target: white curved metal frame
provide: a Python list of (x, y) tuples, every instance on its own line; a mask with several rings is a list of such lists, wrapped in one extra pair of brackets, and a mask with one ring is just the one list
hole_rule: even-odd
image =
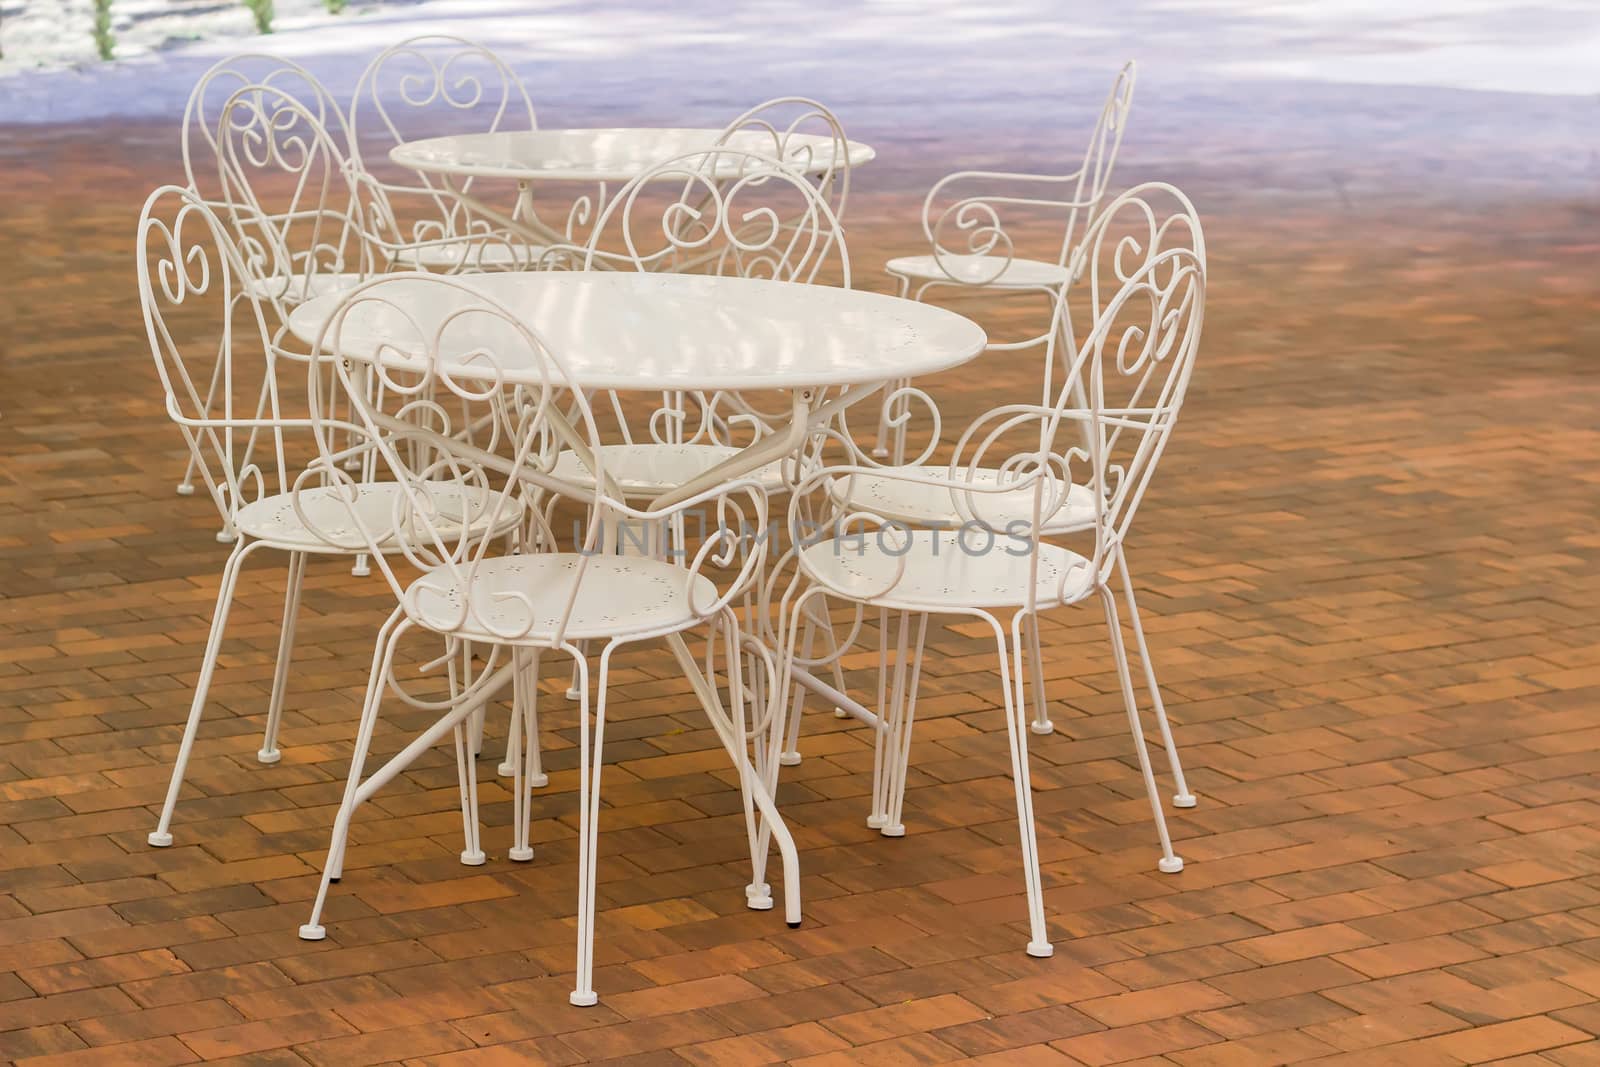
[[(898, 281), (898, 294), (918, 301), (942, 295), (942, 291), (984, 291), (995, 297), (1038, 297), (1050, 307), (1082, 272), (1085, 238), (1107, 193), (1132, 103), (1137, 67), (1130, 60), (1116, 74), (1077, 169), (1060, 175), (991, 171), (961, 171), (946, 176), (930, 188), (922, 207), (922, 228), (929, 252), (923, 256), (892, 259), (886, 269)], [(1063, 225), (1061, 241), (1053, 260), (1030, 259), (1018, 255), (1018, 241), (1013, 234), (1015, 216), (1059, 216)], [(877, 455), (904, 462), (906, 407), (893, 405), (887, 396), (880, 415)], [(1047, 340), (1043, 334), (1006, 342), (990, 342), (991, 351), (1034, 348)], [(889, 389), (890, 397), (910, 385), (901, 381)]]
[[(1004, 405), (977, 419), (957, 440), (948, 466), (883, 466), (866, 457), (844, 429), (832, 436), (848, 458), (808, 473), (791, 499), (790, 526), (816, 529), (819, 514), (833, 535), (821, 543), (831, 552), (877, 539), (876, 550), (861, 549), (857, 574), (848, 561), (830, 565), (815, 544), (795, 549), (786, 581), (767, 586), (765, 600), (785, 676), (821, 692), (812, 672), (827, 659), (808, 660), (804, 642), (812, 601), (827, 598), (857, 605), (855, 625), (839, 645), (847, 648), (862, 630), (866, 610), (877, 609), (881, 655), (878, 710), (856, 714), (875, 727), (875, 768), (869, 823), (891, 837), (905, 832), (901, 818), (927, 615), (953, 613), (987, 621), (999, 651), (1030, 918), (1030, 954), (1049, 955), (1027, 764), (1027, 680), (1030, 674), (1042, 719), (1043, 687), (1038, 654), (1038, 617), (1044, 611), (1098, 597), (1104, 612), (1135, 750), (1161, 845), (1160, 871), (1181, 871), (1183, 861), (1173, 853), (1139, 715), (1113, 582), (1120, 581), (1182, 807), (1192, 804), (1158, 692), (1128, 574), (1125, 546), (1131, 522), (1180, 411), (1202, 328), (1205, 272), (1203, 239), (1191, 204), (1171, 186), (1151, 183), (1116, 199), (1086, 238), (1092, 276), (1087, 293), (1091, 322), (1081, 342), (1076, 341), (1064, 294), (1055, 306), (1046, 359), (1065, 357), (1049, 403)], [(939, 528), (977, 531), (1025, 546), (1026, 571), (974, 564), (964, 572), (927, 559)], [(869, 510), (852, 482), (869, 480), (916, 486), (948, 510), (922, 527)], [(945, 586), (933, 592), (918, 584), (919, 567), (940, 574)], [(988, 579), (963, 587), (961, 574), (986, 575), (1007, 574), (1005, 591)], [(1072, 552), (1058, 541), (1088, 541), (1088, 551)], [(1154, 205), (1170, 197), (1169, 214)]]
[[(358, 82), (350, 110), (348, 129), (348, 156), (369, 182), (368, 197), (382, 208), (383, 252), (400, 268), (455, 273), (528, 268), (541, 250), (521, 227), (507, 227), (472, 208), (471, 177), (455, 183), (420, 171), (404, 170), (404, 176), (388, 176), (393, 166), (386, 161), (368, 161), (363, 151), (363, 135), (379, 130), (379, 139), (393, 146), (441, 132), (440, 126), (457, 133), (460, 122), (473, 118), (481, 132), (538, 129), (532, 101), (512, 68), (488, 47), (456, 35), (429, 34), (413, 37), (384, 50), (368, 65)], [(511, 217), (514, 222), (521, 214), (528, 183), (522, 182)], [(395, 204), (418, 204), (417, 211), (403, 218)]]
[[(600, 783), (610, 661), (619, 647), (662, 638), (673, 651), (739, 774), (753, 865), (746, 903), (759, 911), (773, 907), (765, 879), (765, 840), (776, 836), (783, 856), (786, 920), (797, 926), (801, 918), (797, 852), (772, 802), (769, 778), (750, 763), (749, 745), (762, 726), (739, 666), (755, 657), (770, 689), (777, 675), (774, 660), (742, 635), (735, 607), (756, 583), (766, 553), (767, 496), (757, 481), (735, 480), (670, 504), (639, 508), (605, 491), (558, 478), (553, 469), (561, 448), (580, 449), (601, 487), (607, 484), (593, 412), (555, 354), (509, 311), (449, 279), (433, 276), (430, 284), (453, 287), (469, 299), (439, 323), (388, 339), (369, 365), (341, 357), (340, 333), (350, 312), (368, 302), (388, 302), (385, 278), (353, 290), (325, 326), (314, 352), (331, 359), (337, 371), (333, 391), (315, 370), (308, 376), (321, 459), (312, 468), (348, 497), (348, 522), (361, 530), (398, 603), (378, 642), (352, 765), (316, 900), (300, 936), (312, 940), (326, 936), (321, 917), (330, 884), (341, 873), (353, 812), (426, 749), (454, 730), (460, 758), (463, 725), (494, 692), (508, 684), (527, 691), (540, 653), (571, 655), (578, 680), (581, 772), (577, 976), (571, 1001), (581, 1006), (597, 1002), (592, 982)], [(445, 662), (453, 662), (462, 641), (490, 649), (484, 670), (441, 702), (419, 701), (398, 685), (393, 669), (395, 645), (410, 630), (429, 632), (446, 640)], [(362, 487), (346, 473), (335, 440), (353, 433), (401, 486), (394, 519), (407, 572), (377, 553), (378, 535), (356, 504)], [(609, 553), (607, 530), (620, 521), (663, 527), (691, 509), (711, 515), (706, 534), (683, 566)], [(511, 556), (499, 555), (495, 540), (439, 521), (440, 488), (450, 487), (442, 499), (472, 499), (493, 515), (523, 499), (533, 527)], [(370, 775), (365, 765), (385, 692), (438, 715), (437, 721)], [(523, 721), (529, 758), (517, 764), (514, 858), (530, 858), (526, 767), (534, 762), (536, 711), (530, 691)], [(558, 552), (556, 535), (542, 520), (548, 500), (558, 497), (586, 504), (589, 516), (576, 551)], [(684, 638), (700, 626), (708, 631), (703, 669)], [(477, 429), (471, 443), (456, 429), (451, 409), (459, 405)], [(466, 810), (475, 811), (475, 780), (464, 769), (461, 781)], [(719, 645), (728, 695), (725, 701), (715, 681)], [(475, 340), (464, 346), (456, 340), (470, 319)], [(590, 644), (600, 644), (597, 675), (590, 672)], [(373, 399), (388, 394), (400, 403), (392, 413)], [(347, 424), (332, 417), (346, 402), (354, 416)], [(503, 371), (505, 361), (521, 367), (514, 384)], [(518, 579), (519, 568), (539, 568), (536, 576)], [(659, 599), (657, 604), (639, 602), (641, 589)], [(388, 307), (407, 322), (404, 306)]]
[[(168, 185), (155, 191), (146, 202), (139, 221), (137, 273), (147, 337), (166, 398), (167, 413), (183, 435), (193, 465), (220, 514), (233, 546), (226, 562), (199, 675), (156, 829), (148, 836), (149, 843), (162, 848), (172, 843), (171, 824), (202, 717), (243, 563), (263, 548), (288, 553), (289, 566), (283, 623), (258, 761), (273, 764), (280, 759), (278, 740), (294, 643), (295, 626), (308, 560), (313, 556), (360, 556), (369, 551), (368, 543), (351, 538), (351, 531), (305, 517), (328, 512), (324, 483), (294, 477), (292, 437), (310, 438), (311, 421), (288, 413), (279, 382), (280, 365), (263, 305), (246, 294), (252, 278), (225, 225), (195, 191)], [(516, 523), (502, 523), (493, 532), (510, 534)]]
[[(680, 273), (692, 272), (810, 283), (825, 277), (849, 289), (852, 269), (838, 218), (816, 179), (785, 164), (781, 157), (743, 147), (720, 146), (661, 161), (625, 185), (600, 211), (583, 246), (552, 246), (545, 261), (548, 266)], [(787, 421), (788, 412), (763, 410), (758, 403), (737, 393), (676, 391), (663, 395), (644, 421), (643, 432), (635, 431), (621, 396), (612, 392), (600, 398), (602, 407), (615, 421), (623, 445), (733, 448), (768, 436)], [(655, 484), (630, 490), (635, 497), (648, 499), (675, 487)], [(848, 179), (824, 176), (825, 184)], [(715, 461), (707, 451), (707, 469)]]
[(217, 186), (219, 160), (219, 132), (225, 107), (240, 90), (253, 86), (269, 87), (298, 102), (319, 126), (342, 138), (347, 136), (344, 114), (333, 95), (304, 67), (275, 55), (251, 52), (234, 55), (219, 61), (201, 75), (187, 101), (180, 131), (180, 150), (186, 181), (196, 194), (215, 208), (221, 204), (221, 189)]

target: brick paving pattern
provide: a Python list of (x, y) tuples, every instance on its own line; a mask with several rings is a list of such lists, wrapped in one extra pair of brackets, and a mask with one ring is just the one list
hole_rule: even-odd
[[(1168, 175), (1189, 187), (1206, 218), (1213, 279), (1206, 334), (1187, 410), (1138, 524), (1130, 558), (1198, 808), (1168, 814), (1186, 870), (1162, 876), (1097, 611), (1091, 607), (1047, 617), (1047, 673), (1058, 733), (1031, 741), (1054, 959), (1029, 959), (997, 671), (982, 633), (958, 624), (931, 636), (901, 841), (864, 826), (872, 753), (863, 733), (814, 710), (779, 799), (802, 847), (806, 925), (743, 908), (743, 832), (729, 770), (668, 654), (651, 648), (619, 661), (601, 835), (596, 1008), (569, 1007), (576, 889), (575, 721), (553, 670), (545, 677), (548, 786), (536, 799), (532, 864), (508, 863), (510, 799), (487, 757), (481, 769), (489, 864), (461, 867), (454, 766), (443, 747), (380, 795), (360, 819), (322, 944), (298, 941), (343, 780), (373, 633), (392, 601), (380, 581), (312, 563), (278, 766), (256, 764), (284, 589), (281, 563), (248, 566), (170, 850), (147, 847), (198, 664), (223, 557), (208, 503), (172, 495), (182, 456), (144, 346), (132, 273), (133, 221), (146, 188), (175, 177), (169, 126), (8, 131), (0, 149), (12, 188), (0, 210), (0, 1058), (28, 1064), (692, 1063), (1274, 1064), (1600, 1064), (1600, 642), (1597, 232), (1592, 175), (1586, 200), (1538, 167), (1574, 112), (1539, 99), (1420, 93), (1428, 108), (1390, 111), (1378, 91), (1322, 89), (1231, 119), (1227, 100), (1142, 100), (1119, 184)], [(849, 239), (862, 277), (911, 244), (916, 192), (961, 154), (950, 140), (899, 143), (879, 129), (885, 168), (861, 172)], [(1001, 355), (929, 383), (953, 411), (971, 413), (1028, 389), (1029, 366)], [(994, 128), (972, 155), (1026, 162), (1026, 139)], [(393, 711), (378, 746), (393, 752), (417, 718)], [(1271, 137), (1311, 114), (1329, 118), (1288, 149)], [(853, 657), (851, 683), (869, 694), (871, 651)]]

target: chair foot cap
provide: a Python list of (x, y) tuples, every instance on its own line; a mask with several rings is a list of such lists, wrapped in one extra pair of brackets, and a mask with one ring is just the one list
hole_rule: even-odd
[(496, 768), (497, 774), (502, 777), (512, 777), (516, 770), (510, 762), (502, 762)]
[(215, 536), (215, 540), (219, 543), (226, 544), (232, 544), (236, 539), (236, 534), (230, 532), (225, 530), (219, 530)]
[(528, 785), (534, 788), (541, 788), (547, 786), (549, 782), (548, 774), (543, 773), (537, 774), (530, 774), (527, 779)]
[(791, 929), (798, 929), (801, 925), (801, 920), (794, 920), (792, 921), (786, 921), (786, 925)]
[(580, 700), (582, 695), (575, 687), (570, 687), (566, 690), (565, 695), (566, 699), (574, 701)]
[(747, 906), (750, 910), (763, 911), (771, 910), (774, 906), (773, 898), (770, 895), (757, 897), (753, 896), (747, 897)]
[(837, 707), (833, 709), (834, 717), (838, 719), (845, 719), (849, 717), (849, 713), (843, 709)]
[(534, 857), (534, 849), (530, 846), (522, 846), (520, 847), (513, 847), (508, 850), (508, 858), (515, 862), (530, 862)]
[(281, 758), (281, 751), (277, 749), (260, 749), (257, 754), (257, 759), (259, 763), (270, 765), (278, 763)]
[(176, 488), (176, 493), (181, 496), (193, 496), (195, 492), (195, 488), (193, 484), (187, 483), (181, 483)]
[(326, 935), (325, 928), (319, 924), (306, 924), (299, 928), (298, 935), (301, 940), (310, 941), (320, 941), (325, 939)]
[(1026, 951), (1028, 955), (1037, 958), (1048, 958), (1054, 955), (1054, 947), (1049, 941), (1033, 941), (1028, 944)]
[(165, 832), (153, 831), (147, 835), (147, 842), (150, 846), (160, 848), (170, 847), (173, 842), (172, 834)]
[(1158, 869), (1161, 873), (1165, 873), (1169, 874), (1181, 872), (1184, 866), (1182, 858), (1177, 856), (1173, 856), (1169, 858), (1165, 857), (1158, 861)]
[(798, 752), (782, 752), (779, 756), (779, 764), (783, 766), (794, 766), (799, 765), (802, 761), (802, 755)]
[(351, 573), (353, 576), (360, 577), (370, 576), (371, 572), (370, 566), (353, 566)]
[(1192, 808), (1196, 806), (1197, 802), (1197, 798), (1191, 794), (1181, 794), (1173, 796), (1173, 805), (1179, 808)]
[(867, 827), (874, 829), (881, 829), (886, 826), (888, 821), (886, 816), (882, 815), (869, 815), (866, 820)]
[(884, 837), (895, 838), (900, 838), (904, 837), (906, 833), (906, 829), (903, 823), (886, 825), (881, 828), (880, 832)]
[(573, 991), (569, 996), (569, 1001), (572, 1005), (583, 1007), (594, 1006), (598, 1001), (598, 997), (596, 993), (592, 991), (587, 992)]
[(1037, 735), (1048, 735), (1054, 733), (1054, 727), (1053, 722), (1048, 720), (1042, 723), (1036, 722), (1030, 723), (1030, 731)]
[(460, 853), (460, 861), (463, 865), (472, 866), (480, 866), (486, 863), (486, 854), (481, 850), (472, 851), (465, 850)]

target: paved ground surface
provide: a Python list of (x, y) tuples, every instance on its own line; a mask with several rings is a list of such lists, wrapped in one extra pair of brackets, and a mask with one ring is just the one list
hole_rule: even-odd
[[(298, 942), (343, 772), (371, 635), (389, 594), (331, 564), (313, 567), (280, 766), (254, 762), (281, 609), (282, 569), (262, 563), (247, 576), (172, 850), (145, 847), (187, 703), (222, 559), (205, 502), (171, 495), (179, 457), (141, 338), (131, 267), (132, 224), (145, 189), (174, 176), (172, 122), (37, 126), (0, 135), (9, 191), (0, 212), (0, 1057), (24, 1062), (153, 1064), (238, 1056), (256, 1063), (921, 1063), (987, 1057), (995, 1064), (1600, 1063), (1600, 642), (1595, 421), (1600, 308), (1593, 103), (1587, 99), (1186, 79), (1148, 69), (1119, 179), (1175, 179), (1205, 211), (1213, 275), (1207, 333), (1187, 412), (1137, 530), (1133, 557), (1163, 679), (1200, 806), (1170, 819), (1187, 869), (1161, 876), (1095, 612), (1063, 612), (1046, 627), (1059, 733), (1032, 746), (1054, 959), (1028, 959), (996, 669), (977, 633), (958, 627), (938, 634), (920, 709), (904, 841), (885, 840), (863, 825), (871, 755), (862, 735), (818, 714), (781, 799), (804, 850), (805, 928), (742, 908), (741, 829), (724, 765), (665, 652), (643, 652), (622, 664), (602, 834), (597, 1009), (570, 1008), (575, 870), (574, 721), (557, 697), (548, 701), (551, 785), (537, 804), (533, 863), (507, 862), (509, 803), (483, 765), (489, 865), (460, 867), (453, 772), (441, 751), (380, 797), (360, 824), (324, 944)], [(1054, 82), (1006, 92), (992, 70), (986, 88), (928, 107), (807, 83), (883, 154), (860, 178), (850, 237), (861, 273), (907, 247), (919, 190), (949, 164), (1065, 158), (1094, 105), (1092, 70), (1047, 108)], [(1027, 389), (1028, 369), (999, 357), (932, 383), (951, 409), (971, 412)], [(562, 120), (664, 121), (665, 102), (552, 103)], [(733, 110), (783, 78), (768, 69), (746, 90), (725, 77), (689, 106), (697, 118)], [(394, 715), (380, 744), (392, 750), (416, 720)]]

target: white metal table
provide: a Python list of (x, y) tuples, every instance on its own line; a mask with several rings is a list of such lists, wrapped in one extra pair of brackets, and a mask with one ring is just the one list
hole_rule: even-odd
[[(411, 336), (470, 304), (480, 294), (508, 308), (545, 342), (572, 380), (583, 390), (791, 392), (790, 419), (699, 478), (655, 500), (663, 507), (792, 453), (839, 412), (893, 379), (919, 377), (966, 363), (982, 351), (987, 339), (978, 324), (938, 306), (862, 291), (738, 277), (638, 273), (506, 272), (458, 277), (447, 287), (421, 277), (392, 276), (384, 282), (384, 301), (356, 305), (340, 327), (341, 356), (369, 361), (388, 337)], [(311, 346), (346, 294), (332, 293), (301, 304), (289, 317), (289, 332)], [(471, 319), (452, 328), (449, 344), (466, 353), (493, 344), (493, 337), (478, 337)], [(506, 382), (535, 384), (542, 368), (497, 360), (497, 369)], [(471, 361), (455, 364), (448, 348), (440, 354), (444, 370), (461, 379), (482, 376), (481, 366)]]
[[(773, 151), (774, 135), (757, 130), (740, 130), (728, 135), (716, 128), (635, 128), (510, 131), (445, 136), (399, 144), (389, 151), (391, 162), (440, 177), (455, 197), (488, 219), (540, 241), (573, 241), (574, 209), (560, 233), (538, 220), (532, 204), (531, 183), (538, 181), (580, 181), (600, 184), (599, 203), (579, 202), (584, 211), (597, 215), (605, 200), (607, 183), (627, 182), (657, 163), (719, 145), (753, 152)], [(852, 168), (869, 162), (876, 156), (871, 146), (848, 141), (845, 160), (838, 160), (835, 141), (826, 136), (794, 132), (783, 136), (784, 150), (800, 169), (813, 176), (830, 172), (847, 163)], [(515, 180), (518, 184), (518, 211), (509, 216), (468, 193), (465, 183), (474, 178)]]
[[(586, 390), (789, 391), (790, 418), (701, 477), (657, 498), (656, 506), (671, 504), (793, 453), (841, 411), (895, 379), (920, 377), (964, 364), (983, 352), (987, 337), (977, 324), (941, 307), (868, 292), (737, 277), (626, 273), (514, 272), (459, 276), (446, 285), (427, 277), (398, 275), (382, 280), (383, 300), (352, 305), (339, 328), (340, 351), (330, 354), (361, 361), (402, 359), (385, 340), (437, 334), (437, 325), (482, 295), (507, 308), (541, 338), (575, 385)], [(470, 358), (493, 338), (475, 335), (473, 318), (458, 319), (439, 355), (441, 370), (460, 380), (485, 376), (483, 363)], [(287, 328), (300, 340), (312, 346), (348, 294), (332, 293), (303, 303), (291, 313)], [(849, 714), (881, 730), (877, 716), (847, 695), (797, 666), (792, 677)], [(798, 862), (791, 839), (772, 805), (776, 770), (752, 778), (762, 811), (770, 813), (786, 870)], [(494, 360), (494, 372), (504, 384), (543, 382), (545, 366), (514, 362), (520, 346)], [(686, 643), (677, 635), (667, 639), (693, 683), (700, 675)], [(588, 459), (574, 434), (567, 442)]]

